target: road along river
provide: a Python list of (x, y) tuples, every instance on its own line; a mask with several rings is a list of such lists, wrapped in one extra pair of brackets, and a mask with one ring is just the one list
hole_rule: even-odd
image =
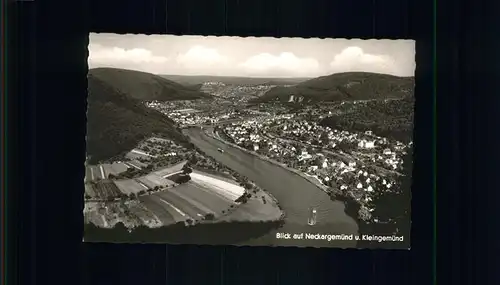
[[(191, 128), (183, 131), (190, 137), (193, 144), (222, 164), (247, 177), (258, 185), (272, 194), (279, 202), (286, 215), (284, 226), (270, 232), (264, 236), (242, 243), (242, 245), (281, 246), (320, 247), (356, 247), (356, 240), (325, 240), (326, 236), (315, 236), (321, 239), (306, 239), (304, 234), (343, 235), (358, 235), (358, 226), (355, 220), (347, 215), (344, 211), (344, 204), (339, 201), (332, 201), (328, 195), (312, 183), (284, 168), (261, 159), (256, 156), (207, 136), (200, 128)], [(313, 207), (317, 210), (317, 223), (311, 226), (306, 223)], [(297, 238), (303, 233), (302, 239), (288, 239), (276, 238), (277, 233), (298, 234)], [(223, 153), (219, 152), (218, 148), (223, 149)]]

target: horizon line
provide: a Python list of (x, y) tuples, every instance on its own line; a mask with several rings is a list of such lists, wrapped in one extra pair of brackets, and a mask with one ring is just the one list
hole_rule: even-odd
[(403, 78), (415, 77), (415, 75), (404, 76), (385, 73), (372, 72), (366, 71), (350, 71), (331, 73), (328, 74), (309, 77), (280, 77), (274, 76), (270, 77), (256, 76), (227, 75), (215, 75), (201, 74), (197, 75), (177, 74), (166, 74), (147, 72), (147, 71), (131, 69), (115, 67), (108, 67), (102, 66), (98, 67), (88, 68), (89, 71), (93, 69), (104, 68), (113, 69), (134, 71), (138, 72), (147, 73), (154, 75), (161, 76), (177, 76), (196, 77), (200, 77), (204, 76), (211, 77), (218, 77), (239, 78), (243, 78), (266, 79), (311, 79), (328, 76), (336, 74), (351, 73), (369, 73), (376, 74), (385, 75)]

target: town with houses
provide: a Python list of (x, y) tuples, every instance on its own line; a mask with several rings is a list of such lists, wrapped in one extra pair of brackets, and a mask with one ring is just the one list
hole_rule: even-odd
[[(352, 198), (361, 205), (359, 216), (367, 222), (380, 222), (371, 215), (376, 206), (373, 202), (376, 196), (389, 192), (398, 185), (403, 162), (402, 158), (412, 146), (412, 142), (402, 142), (375, 135), (372, 131), (357, 132), (321, 126), (319, 121), (329, 115), (345, 113), (371, 101), (360, 101), (333, 103), (325, 103), (320, 105), (306, 106), (298, 110), (291, 110), (283, 104), (273, 103), (250, 105), (242, 105), (240, 95), (242, 91), (248, 99), (262, 90), (267, 90), (268, 86), (234, 88), (227, 88), (223, 83), (205, 83), (203, 87), (217, 95), (216, 100), (204, 102), (200, 100), (177, 102), (148, 102), (148, 106), (167, 114), (181, 126), (194, 126), (213, 125), (215, 136), (285, 165), (315, 179), (329, 191), (341, 193)], [(303, 98), (291, 94), (288, 101), (300, 103)]]
[[(145, 102), (146, 106), (163, 113), (175, 122), (179, 128), (205, 128), (210, 135), (295, 170), (315, 181), (324, 191), (353, 199), (360, 205), (358, 217), (368, 223), (387, 222), (379, 220), (371, 214), (377, 206), (374, 202), (377, 196), (391, 191), (396, 188), (401, 175), (402, 159), (412, 144), (377, 136), (370, 131), (359, 132), (322, 126), (318, 123), (326, 116), (343, 113), (367, 102), (361, 101), (305, 105), (300, 108), (291, 108), (287, 104), (271, 103), (249, 104), (251, 99), (261, 95), (274, 86), (270, 85), (244, 86), (225, 85), (219, 82), (203, 83), (201, 89), (213, 95), (212, 100), (160, 101)], [(85, 220), (101, 227), (110, 227), (119, 222), (130, 228), (138, 226), (156, 227), (179, 223), (190, 224), (225, 221), (253, 220), (260, 221), (274, 221), (284, 217), (279, 204), (268, 192), (199, 152), (186, 149), (170, 140), (152, 136), (124, 155), (98, 165), (86, 165)], [(304, 98), (291, 94), (287, 103), (301, 103)]]
[[(86, 157), (82, 166), (80, 196), (83, 200), (84, 242), (187, 244), (206, 245), (269, 246), (352, 248), (410, 248), (412, 187), (419, 187), (413, 170), (415, 89), (415, 42), (411, 40), (395, 40), (189, 36), (90, 33), (88, 47)], [(364, 236), (381, 237), (365, 241)]]

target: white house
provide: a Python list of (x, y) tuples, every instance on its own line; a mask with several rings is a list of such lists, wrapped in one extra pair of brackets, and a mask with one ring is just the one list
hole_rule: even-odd
[(358, 147), (363, 148), (370, 149), (375, 147), (375, 142), (373, 141), (368, 141), (362, 140), (358, 143)]
[(366, 148), (370, 149), (375, 147), (375, 145), (374, 141), (367, 141), (365, 144), (365, 148)]

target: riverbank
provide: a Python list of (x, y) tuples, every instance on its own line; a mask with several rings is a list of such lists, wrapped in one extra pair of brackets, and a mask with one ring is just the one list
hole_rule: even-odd
[(314, 177), (308, 175), (298, 170), (292, 168), (283, 163), (273, 160), (263, 155), (250, 150), (244, 148), (233, 143), (226, 141), (223, 139), (206, 131), (203, 131), (206, 135), (227, 145), (234, 147), (248, 154), (256, 156), (261, 159), (274, 165), (281, 167), (298, 176), (306, 180), (324, 192), (329, 195), (331, 200), (335, 200), (343, 203), (345, 208), (344, 207), (344, 212), (350, 217), (354, 219), (359, 223), (365, 224), (364, 220), (360, 218), (359, 210), (361, 209), (360, 204), (350, 197), (341, 195), (333, 195), (332, 191), (326, 186), (321, 183)]
[[(268, 197), (281, 212), (281, 214), (277, 221), (281, 221), (282, 220), (286, 217), (286, 213), (285, 212), (281, 206), (277, 198), (273, 196), (270, 192), (263, 189), (257, 185), (252, 181), (248, 180), (252, 183), (253, 188), (263, 192)], [(232, 169), (225, 167), (233, 173), (231, 174), (227, 174), (232, 178), (236, 180), (233, 180), (237, 183), (242, 182), (238, 177), (240, 177), (241, 178), (239, 174)], [(211, 158), (209, 159), (214, 159), (214, 158), (207, 154), (202, 150), (195, 146), (194, 145), (194, 149), (199, 153), (206, 157)], [(211, 170), (213, 174), (217, 174), (219, 172)], [(201, 168), (194, 166), (193, 169), (201, 169)], [(245, 190), (245, 195), (249, 192), (246, 188)], [(205, 169), (206, 170), (201, 170), (202, 172), (207, 170)], [(247, 179), (246, 177), (243, 179)], [(220, 141), (224, 142), (223, 140)]]
[[(299, 175), (280, 166), (234, 147), (208, 136), (200, 128), (186, 131), (193, 144), (222, 164), (242, 175), (270, 193), (275, 197), (286, 214), (283, 226), (280, 230), (271, 232), (257, 239), (249, 241), (248, 245), (272, 246), (311, 246), (352, 248), (356, 246), (356, 240), (351, 242), (306, 240), (301, 241), (276, 239), (276, 232), (302, 233), (311, 232), (330, 234), (358, 234), (358, 227), (356, 219), (346, 214), (344, 203), (334, 199), (324, 191), (319, 191), (317, 186)], [(317, 222), (313, 227), (307, 223), (313, 208), (317, 209)], [(211, 128), (206, 129), (210, 132)]]
[(260, 237), (273, 230), (277, 229), (283, 224), (283, 220), (271, 222), (234, 222), (204, 223), (188, 226), (182, 222), (166, 226), (154, 228), (150, 228), (146, 226), (140, 226), (131, 231), (121, 223), (117, 223), (113, 228), (100, 228), (92, 224), (85, 224), (84, 229), (84, 242), (139, 243), (143, 242), (152, 243), (186, 244), (209, 245), (231, 245), (243, 243), (249, 240)]
[(223, 143), (239, 149), (247, 153), (258, 157), (263, 160), (286, 169), (291, 172), (305, 179), (316, 186), (321, 190), (328, 194), (330, 194), (328, 187), (322, 184), (317, 180), (313, 177), (309, 176), (302, 172), (292, 168), (283, 163), (273, 160), (265, 156), (249, 150), (230, 142), (224, 140), (205, 131), (204, 133), (208, 136), (219, 141)]

